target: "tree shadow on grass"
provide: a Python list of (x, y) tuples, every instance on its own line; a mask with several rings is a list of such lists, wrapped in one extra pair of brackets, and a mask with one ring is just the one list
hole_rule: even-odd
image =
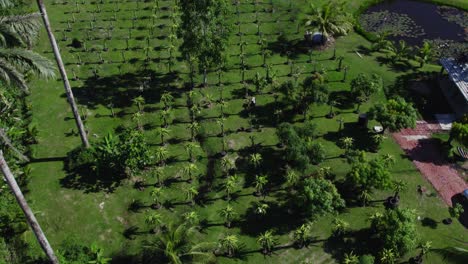
[(372, 134), (369, 130), (365, 127), (360, 126), (357, 122), (350, 122), (348, 123), (344, 123), (341, 131), (330, 131), (323, 135), (323, 138), (328, 141), (338, 144), (340, 139), (344, 137), (350, 137), (354, 139), (353, 145), (355, 149), (363, 150), (368, 151), (373, 151), (373, 146), (370, 141)]
[[(159, 102), (162, 91), (171, 88), (171, 83), (176, 79), (176, 75), (170, 74), (158, 75), (153, 71), (147, 70), (134, 73), (119, 74), (103, 77), (91, 77), (83, 81), (82, 87), (74, 88), (73, 91), (79, 104), (85, 105), (90, 108), (94, 109), (99, 105), (105, 105), (112, 104), (117, 108), (129, 107), (133, 104), (132, 99), (140, 95), (143, 96), (148, 104)], [(145, 87), (142, 92), (140, 88), (145, 82)]]
[(357, 255), (373, 254), (374, 256), (378, 252), (380, 248), (380, 244), (378, 240), (374, 238), (370, 229), (365, 227), (364, 229), (348, 231), (344, 236), (340, 237), (330, 236), (326, 241), (323, 246), (325, 252), (328, 253), (339, 262), (343, 261), (345, 253), (349, 253), (352, 252)]

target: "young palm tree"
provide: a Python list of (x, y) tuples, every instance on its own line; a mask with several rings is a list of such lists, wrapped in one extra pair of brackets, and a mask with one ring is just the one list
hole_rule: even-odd
[(228, 178), (224, 184), (224, 188), (226, 192), (227, 200), (230, 201), (231, 199), (231, 194), (233, 193), (237, 186), (238, 182), (238, 177), (235, 175), (233, 175)]
[(263, 194), (264, 196), (265, 194), (265, 187), (268, 183), (268, 180), (266, 176), (262, 175), (257, 175), (255, 179), (254, 186), (256, 190), (255, 195), (259, 196)]
[(326, 43), (326, 38), (330, 35), (340, 34), (341, 35), (346, 35), (352, 28), (352, 24), (346, 15), (342, 5), (335, 2), (330, 1), (320, 7), (317, 7), (311, 3), (310, 10), (306, 13), (305, 26), (313, 26), (317, 27), (322, 34), (322, 43)]
[(395, 253), (394, 253), (392, 249), (383, 249), (383, 250), (380, 255), (380, 263), (385, 264), (394, 264), (396, 263), (396, 259), (397, 257)]
[(157, 181), (156, 182), (154, 185), (155, 186), (160, 186), (162, 185), (161, 178), (164, 178), (165, 175), (163, 167), (157, 167), (152, 170), (150, 175), (153, 177), (155, 177)]
[(430, 43), (426, 41), (425, 40), (421, 48), (419, 48), (417, 57), (416, 58), (420, 63), (419, 67), (421, 68), (432, 58), (434, 51)]
[(200, 145), (194, 142), (188, 142), (184, 147), (189, 157), (189, 161), (194, 162), (194, 155), (197, 150), (200, 149)]
[(350, 253), (346, 253), (344, 254), (344, 258), (343, 263), (346, 264), (359, 264), (359, 259), (357, 255), (356, 256), (352, 250)]
[(11, 189), (19, 205), (23, 211), (26, 217), (26, 219), (37, 239), (40, 245), (46, 254), (46, 255), (52, 264), (58, 264), (59, 262), (53, 250), (41, 228), (39, 224), (27, 202), (14, 177), (3, 156), (3, 153), (0, 149), (0, 168), (4, 176), (4, 178)]
[(193, 186), (192, 186), (185, 188), (184, 191), (186, 195), (187, 201), (188, 199), (189, 203), (190, 201), (192, 206), (195, 205), (195, 198), (199, 193), (197, 189)]
[(192, 212), (188, 212), (183, 215), (185, 223), (189, 225), (190, 226), (196, 226), (198, 225), (200, 221), (199, 222), (199, 217), (197, 213), (194, 211), (190, 211)]
[(302, 224), (299, 228), (294, 231), (294, 239), (296, 244), (299, 248), (303, 248), (306, 245), (310, 238), (311, 226), (310, 224)]
[(143, 112), (143, 105), (145, 104), (145, 100), (143, 96), (140, 95), (140, 96), (133, 98), (132, 101), (136, 106), (137, 104), (137, 106), (139, 110), (139, 112)]
[(233, 207), (228, 204), (228, 205), (219, 212), (220, 216), (224, 218), (225, 224), (226, 227), (230, 228), (233, 220), (234, 218), (237, 214), (233, 208)]
[(172, 115), (173, 113), (171, 108), (168, 108), (161, 111), (161, 118), (163, 122), (163, 127), (167, 128), (169, 125), (170, 119), (171, 121)]
[(191, 140), (192, 142), (196, 140), (195, 139), (197, 133), (200, 128), (200, 127), (199, 123), (195, 121), (195, 122), (190, 123), (188, 126), (189, 130), (190, 128), (191, 134)]
[(220, 134), (223, 138), (225, 135), (224, 126), (226, 119), (227, 118), (220, 117), (222, 118), (218, 118), (216, 121), (216, 123), (220, 126), (220, 130), (221, 130)]
[(345, 150), (345, 155), (347, 155), (352, 147), (353, 147), (354, 143), (354, 139), (351, 137), (344, 137), (340, 139), (340, 142), (343, 147)]
[(160, 165), (164, 165), (168, 156), (168, 152), (166, 147), (157, 147), (155, 151), (155, 156), (156, 162)]
[(136, 123), (139, 130), (142, 131), (143, 131), (143, 127), (142, 120), (143, 116), (142, 112), (135, 112), (132, 116), (132, 120)]
[(159, 209), (161, 206), (162, 188), (160, 187), (156, 187), (151, 190), (150, 195), (152, 199), (153, 203), (151, 206), (151, 207), (155, 209)]
[(107, 264), (112, 260), (111, 258), (107, 258), (104, 256), (104, 252), (102, 248), (98, 247), (96, 243), (95, 245), (94, 242), (91, 246), (91, 251), (93, 260), (92, 260), (87, 263), (92, 264)]
[(167, 231), (156, 237), (156, 242), (147, 245), (147, 247), (163, 254), (166, 259), (157, 259), (165, 263), (180, 264), (190, 262), (189, 260), (194, 257), (200, 257), (206, 260), (214, 258), (210, 252), (213, 246), (213, 243), (194, 243), (194, 238), (195, 227), (189, 227), (185, 224), (181, 224), (179, 225), (172, 225), (168, 226)]
[(69, 81), (67, 75), (57, 43), (53, 34), (47, 13), (45, 5), (43, 0), (37, 0), (38, 7), (42, 16), (45, 27), (52, 47), (58, 66), (64, 85), (65, 91), (67, 96), (68, 102), (71, 106), (72, 110), (75, 120), (82, 142), (85, 147), (90, 147), (86, 131), (80, 116)]
[(166, 109), (170, 108), (173, 104), (174, 98), (169, 92), (166, 92), (162, 94), (161, 98), (161, 102), (163, 102), (164, 106), (165, 110)]
[(233, 257), (236, 251), (238, 250), (239, 246), (239, 240), (237, 236), (235, 235), (227, 235), (225, 236), (219, 240), (219, 245), (222, 250), (225, 251), (228, 257)]
[(271, 230), (269, 230), (265, 232), (261, 234), (260, 234), (257, 240), (258, 244), (260, 245), (262, 249), (262, 253), (266, 255), (266, 254), (270, 254), (272, 251), (272, 250), (276, 244), (276, 241)]
[(420, 250), (421, 250), (419, 255), (417, 257), (421, 262), (425, 256), (428, 254), (432, 247), (432, 242), (430, 241), (426, 241), (426, 242), (419, 245)]
[(255, 205), (254, 212), (255, 214), (260, 217), (265, 216), (267, 213), (268, 208), (269, 210), (269, 205), (265, 203), (258, 203)]
[(165, 143), (164, 138), (170, 135), (171, 131), (170, 129), (163, 127), (157, 127), (155, 132), (157, 136), (158, 135), (159, 135), (161, 143), (161, 145), (164, 145)]
[(162, 218), (161, 214), (154, 212), (145, 217), (145, 221), (146, 225), (150, 228), (150, 232), (154, 234), (159, 230), (156, 229), (162, 225)]
[(259, 153), (254, 153), (250, 155), (249, 158), (250, 163), (257, 169), (261, 164), (262, 159), (262, 155)]
[(197, 172), (198, 170), (198, 168), (196, 164), (194, 163), (190, 163), (185, 166), (184, 166), (183, 170), (184, 174), (188, 175), (188, 182), (191, 182), (193, 178), (192, 179), (193, 174)]

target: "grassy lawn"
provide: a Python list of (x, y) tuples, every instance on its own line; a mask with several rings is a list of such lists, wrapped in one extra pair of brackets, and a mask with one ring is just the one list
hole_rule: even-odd
[[(144, 113), (145, 137), (154, 149), (160, 142), (153, 129), (161, 124), (160, 118), (162, 105), (159, 101), (162, 91), (171, 91), (175, 99), (174, 114), (168, 146), (172, 160), (164, 170), (169, 177), (184, 176), (181, 170), (188, 161), (183, 146), (190, 138), (186, 83), (189, 79), (187, 64), (179, 56), (173, 68), (178, 72), (175, 76), (169, 74), (166, 64), (168, 53), (167, 48), (171, 22), (170, 15), (174, 1), (162, 1), (155, 34), (151, 39), (150, 63), (145, 70), (145, 39), (151, 19), (151, 3), (127, 1), (120, 3), (116, 21), (112, 21), (115, 4), (103, 4), (93, 23), (93, 13), (98, 7), (94, 4), (79, 4), (81, 13), (74, 13), (76, 23), (71, 22), (71, 32), (65, 31), (75, 9), (74, 0), (63, 5), (51, 0), (46, 2), (51, 20), (70, 78), (75, 74), (80, 80), (71, 81), (77, 101), (87, 115), (86, 124), (91, 141), (97, 141), (120, 126), (136, 127), (131, 115), (138, 110), (131, 100), (141, 94), (146, 100)], [(27, 197), (52, 245), (56, 247), (66, 238), (73, 236), (86, 243), (98, 242), (109, 256), (139, 254), (143, 241), (152, 239), (144, 220), (148, 206), (136, 211), (128, 210), (134, 200), (150, 205), (150, 187), (141, 192), (133, 187), (134, 179), (125, 180), (114, 191), (96, 190), (85, 182), (74, 179), (64, 171), (64, 160), (68, 152), (80, 144), (79, 137), (72, 132), (77, 130), (60, 80), (41, 81), (36, 79), (32, 85), (31, 101), (33, 109), (33, 121), (39, 129), (39, 143), (32, 148), (34, 159)], [(220, 116), (220, 107), (216, 103), (201, 111), (202, 152), (197, 160), (200, 175), (211, 175), (215, 177), (212, 191), (206, 194), (208, 202), (192, 207), (187, 204), (182, 190), (190, 184), (176, 181), (164, 188), (164, 199), (173, 202), (173, 208), (159, 210), (166, 222), (181, 218), (181, 214), (194, 210), (211, 224), (199, 234), (201, 240), (215, 242), (226, 233), (238, 234), (246, 252), (242, 260), (249, 263), (299, 263), (308, 260), (318, 263), (338, 263), (344, 254), (354, 249), (358, 253), (363, 238), (359, 231), (369, 226), (368, 215), (385, 209), (380, 201), (369, 207), (349, 206), (339, 217), (349, 222), (352, 230), (356, 231), (346, 244), (331, 245), (327, 240), (331, 233), (331, 221), (335, 216), (322, 217), (315, 223), (313, 232), (318, 241), (307, 248), (299, 250), (286, 246), (292, 242), (292, 232), (298, 225), (297, 220), (273, 210), (268, 221), (261, 223), (239, 221), (229, 230), (222, 225), (223, 221), (218, 212), (227, 205), (221, 185), (225, 180), (220, 178), (219, 159), (212, 157), (221, 150), (221, 138), (217, 137), (219, 127), (214, 120)], [(255, 135), (256, 144), (260, 143), (266, 171), (278, 175), (275, 163), (282, 155), (275, 133), (274, 98), (268, 88), (257, 97), (256, 113), (263, 130), (250, 133), (236, 131), (242, 127), (249, 127), (248, 118), (243, 109), (244, 97), (239, 66), (239, 37), (236, 26), (230, 42), (228, 72), (222, 77), (224, 98), (228, 101), (226, 127), (229, 158), (241, 157), (238, 173), (242, 182), (232, 204), (241, 219), (252, 203), (260, 199), (252, 195), (254, 189), (248, 184), (252, 174), (244, 164), (250, 142), (249, 136)], [(346, 95), (350, 82), (358, 73), (377, 74), (382, 76), (385, 86), (391, 85), (398, 76), (408, 73), (390, 68), (378, 62), (384, 54), (366, 54), (361, 51), (370, 44), (359, 35), (352, 33), (337, 40), (336, 55), (344, 57), (344, 65), (350, 66), (346, 82), (341, 82), (344, 72), (335, 71), (339, 62), (331, 60), (333, 49), (313, 52), (313, 60), (317, 65), (310, 64), (308, 54), (299, 49), (291, 55), (295, 65), (302, 70), (299, 81), (309, 76), (315, 67), (326, 69), (330, 90), (337, 95)], [(283, 32), (291, 43), (300, 43), (305, 29), (301, 27), (296, 32), (299, 11), (305, 0), (294, 1), (292, 12), (288, 12), (289, 0), (262, 0), (258, 6), (261, 29), (273, 52), (268, 59), (282, 82), (290, 79), (286, 56), (276, 50), (278, 33)], [(416, 209), (418, 215), (439, 222), (448, 216), (448, 208), (437, 195), (418, 197), (417, 185), (425, 185), (430, 193), (435, 193), (431, 185), (423, 178), (389, 135), (379, 154), (392, 154), (396, 159), (396, 164), (391, 169), (394, 178), (406, 180), (409, 188), (401, 194), (402, 207)], [(358, 117), (353, 111), (356, 106), (343, 104), (337, 107), (338, 115), (333, 119), (324, 118), (330, 107), (313, 105), (308, 117), (319, 125), (320, 139), (327, 151), (327, 160), (319, 166), (330, 166), (339, 179), (344, 177), (351, 167), (339, 156), (344, 152), (336, 144), (340, 117), (344, 120), (343, 136), (353, 136), (365, 145), (365, 139), (353, 127)], [(244, 75), (250, 81), (257, 72), (264, 75), (255, 19), (254, 5), (247, 3), (241, 5), (241, 29), (247, 42), (246, 59), (249, 69)], [(417, 225), (422, 241), (433, 240), (433, 247), (462, 246), (459, 241), (466, 240), (466, 230), (459, 222), (447, 226), (439, 223), (434, 226)], [(270, 257), (265, 257), (258, 251), (257, 234), (274, 227), (280, 245), (285, 246)], [(216, 72), (209, 72), (207, 88), (196, 88), (196, 98), (202, 99), (209, 95), (216, 101), (219, 97)], [(265, 200), (272, 205), (282, 201), (289, 193), (278, 183)], [(52, 59), (49, 43), (44, 33), (37, 49)], [(377, 102), (386, 100), (382, 91), (361, 107), (361, 113)], [(454, 263), (431, 252), (426, 263)], [(69, 46), (73, 38), (86, 41), (87, 51)], [(126, 41), (134, 14), (138, 17), (129, 42), (130, 50), (126, 50)], [(114, 26), (111, 40), (106, 41), (109, 51), (103, 51), (106, 28)], [(377, 191), (372, 195), (376, 201), (387, 198), (392, 191)], [(283, 117), (283, 121), (301, 123), (303, 117), (299, 116)], [(149, 75), (154, 77), (142, 93), (139, 88)], [(125, 231), (136, 227), (136, 236), (125, 237)], [(112, 102), (118, 115), (112, 118), (108, 106)], [(356, 10), (360, 1), (351, 0), (350, 10)], [(231, 263), (239, 261), (220, 257), (219, 263)], [(201, 178), (190, 183), (199, 187), (205, 179)], [(429, 65), (421, 70), (431, 71), (439, 68)], [(275, 9), (274, 14), (262, 11), (271, 8), (270, 1)], [(32, 243), (34, 236), (29, 232), (25, 234)], [(99, 53), (106, 62), (100, 65)], [(99, 77), (94, 79), (93, 70), (97, 70)], [(256, 87), (249, 85), (252, 94)], [(83, 65), (77, 65), (80, 56)], [(200, 74), (196, 81), (202, 83)], [(232, 23), (238, 19), (233, 15)], [(121, 53), (125, 52), (125, 63)]]

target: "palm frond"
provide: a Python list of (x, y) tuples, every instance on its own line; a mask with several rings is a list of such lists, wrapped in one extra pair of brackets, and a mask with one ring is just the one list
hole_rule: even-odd
[(16, 86), (20, 88), (25, 91), (28, 91), (28, 87), (23, 74), (17, 70), (14, 66), (4, 59), (0, 57), (0, 80), (4, 81), (5, 83), (9, 85), (11, 84)]
[(19, 71), (23, 73), (31, 72), (37, 75), (42, 78), (51, 78), (55, 77), (55, 67), (53, 63), (48, 59), (34, 52), (29, 50), (19, 49), (4, 49), (0, 48), (0, 58), (1, 58), (7, 61), (12, 65)]
[(0, 0), (0, 9), (9, 8), (7, 7), (12, 7), (14, 5), (13, 2), (14, 1), (8, 0)]
[(12, 47), (17, 46), (26, 46), (30, 47), (34, 44), (38, 37), (39, 30), (41, 26), (39, 13), (31, 13), (33, 14), (16, 15), (0, 17), (0, 45)]

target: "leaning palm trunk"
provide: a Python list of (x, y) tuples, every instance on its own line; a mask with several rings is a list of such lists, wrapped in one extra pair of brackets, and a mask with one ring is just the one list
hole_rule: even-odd
[(70, 84), (67, 75), (61, 56), (60, 52), (51, 28), (46, 9), (43, 0), (37, 0), (37, 3), (44, 22), (47, 33), (57, 62), (60, 73), (64, 83), (64, 87), (67, 95), (68, 101), (70, 103), (76, 123), (78, 128), (82, 143), (85, 147), (89, 147), (89, 144), (86, 132), (83, 123), (79, 114), (78, 110)]
[(28, 157), (27, 157), (20, 151), (15, 147), (14, 147), (6, 133), (4, 129), (2, 128), (0, 128), (0, 140), (4, 142), (4, 144), (10, 148), (19, 158), (26, 162), (28, 162), (30, 161)]
[(58, 260), (54, 253), (54, 252), (41, 228), (31, 209), (27, 203), (24, 196), (21, 191), (3, 156), (3, 153), (0, 149), (0, 165), (2, 172), (16, 199), (19, 205), (23, 211), (29, 224), (33, 231), (40, 245), (48, 257), (52, 264), (59, 264)]

